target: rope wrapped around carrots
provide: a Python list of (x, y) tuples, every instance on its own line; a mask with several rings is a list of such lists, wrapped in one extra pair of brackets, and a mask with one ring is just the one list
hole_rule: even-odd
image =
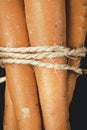
[[(42, 121), (43, 119), (44, 129), (47, 130), (70, 130), (69, 117), (69, 105), (72, 99), (73, 94), (75, 87), (76, 80), (78, 71), (82, 71), (80, 73), (81, 75), (83, 70), (77, 67), (79, 67), (81, 59), (87, 51), (85, 48), (83, 48), (86, 35), (86, 21), (87, 5), (87, 1), (85, 0), (68, 0), (67, 1), (63, 0), (18, 0), (9, 0), (5, 1), (0, 1), (0, 59), (1, 57), (0, 64), (4, 63), (5, 68), (6, 72), (6, 80), (5, 101), (4, 124), (4, 130), (42, 130)], [(67, 65), (69, 70), (75, 70), (75, 72), (69, 71), (60, 67), (61, 66), (66, 67), (63, 65)], [(31, 63), (32, 61), (34, 66), (32, 68)], [(42, 113), (40, 110), (39, 101), (40, 103)], [(19, 47), (20, 53), (17, 52)], [(9, 120), (13, 120), (10, 124)], [(47, 65), (51, 67), (46, 68)], [(58, 67), (53, 68), (54, 65)], [(69, 69), (69, 67), (73, 68), (74, 69)], [(58, 47), (60, 50), (58, 53)], [(12, 114), (9, 115), (10, 111)], [(8, 51), (10, 47), (10, 52)], [(28, 54), (28, 49), (30, 49)], [(24, 51), (24, 47), (26, 48)], [(22, 59), (25, 58), (25, 60)]]

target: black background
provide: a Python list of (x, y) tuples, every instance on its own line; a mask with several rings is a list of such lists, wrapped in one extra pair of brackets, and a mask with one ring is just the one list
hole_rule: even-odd
[[(74, 93), (72, 101), (70, 105), (70, 116), (71, 130), (87, 130), (87, 100), (86, 102), (87, 96), (87, 75), (81, 75), (83, 76), (79, 76), (76, 83), (76, 87)], [(81, 64), (81, 68), (87, 69), (87, 54), (86, 57), (82, 59)], [(85, 46), (87, 49), (87, 35), (86, 38)]]
[[(86, 120), (87, 116), (87, 100), (86, 102), (87, 96), (87, 75), (81, 75), (83, 76), (79, 76), (77, 80), (76, 87), (74, 92), (73, 99), (70, 106), (70, 117), (71, 129), (74, 130), (87, 130), (87, 118)], [(1, 84), (0, 85), (0, 130), (3, 130), (3, 126), (2, 128), (3, 123), (3, 119), (4, 105), (4, 97), (5, 83)], [(87, 56), (82, 60), (81, 65), (82, 68), (87, 68)], [(5, 75), (4, 69), (1, 69), (0, 67), (0, 76), (4, 76), (4, 73)], [(86, 44), (85, 44), (87, 47), (87, 41), (86, 39)]]

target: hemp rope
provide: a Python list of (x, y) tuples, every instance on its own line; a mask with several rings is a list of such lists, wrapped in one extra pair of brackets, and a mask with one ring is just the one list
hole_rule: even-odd
[[(84, 57), (86, 52), (87, 52), (87, 49), (84, 47), (74, 49), (70, 49), (72, 48), (56, 45), (52, 46), (41, 46), (31, 47), (27, 47), (13, 48), (4, 47), (0, 47), (0, 55), (4, 53), (1, 52), (10, 53), (20, 53), (25, 54), (23, 53), (28, 53), (35, 52), (33, 53), (37, 52), (41, 52), (40, 55), (41, 55), (42, 53), (43, 55), (41, 58), (44, 58), (45, 55), (48, 59), (47, 55), (51, 55), (49, 57), (53, 58), (57, 56), (57, 57), (60, 56), (58, 57), (62, 56), (71, 57), (69, 56), (74, 57), (76, 57), (81, 56), (79, 57)], [(54, 52), (55, 52), (54, 56), (52, 57), (51, 53)], [(47, 52), (48, 53), (44, 53), (44, 55), (43, 52)], [(32, 59), (32, 56), (31, 57)]]
[[(24, 59), (28, 59), (26, 60), (31, 59), (33, 59), (31, 58), (35, 59), (50, 58), (63, 57), (63, 56), (72, 58), (77, 57), (84, 57), (85, 56), (85, 52), (86, 52), (85, 48), (80, 48), (71, 50), (69, 48), (65, 48), (67, 49), (60, 50), (57, 52), (58, 51), (54, 52), (56, 51), (47, 52), (43, 51), (45, 52), (40, 52), (36, 54), (29, 54), (29, 51), (26, 55), (26, 52), (25, 55), (23, 51), (23, 53), (21, 52), (22, 53), (18, 52), (20, 53), (16, 52), (12, 52), (12, 50), (10, 51), (9, 49), (9, 52), (3, 51), (0, 52), (0, 58), (4, 58), (2, 57), (7, 58), (9, 58), (7, 57), (22, 59), (23, 58)], [(82, 50), (84, 49), (84, 51)]]
[(0, 77), (0, 83), (4, 83), (2, 82), (6, 81), (6, 77)]
[[(64, 56), (70, 58), (85, 57), (85, 55), (87, 51), (87, 49), (84, 47), (73, 49), (72, 49), (68, 47), (60, 46), (57, 45), (53, 46), (43, 46), (29, 47), (13, 48), (4, 47), (0, 47), (0, 65), (5, 64), (28, 64), (35, 65), (41, 67), (52, 68), (62, 70), (70, 70), (75, 72), (79, 74), (82, 74), (83, 72), (87, 73), (86, 70), (81, 70), (83, 69), (74, 66), (70, 66), (67, 64), (60, 64), (54, 63), (56, 64), (50, 63), (44, 63), (40, 61), (37, 61), (37, 59), (50, 58), (64, 57)], [(5, 81), (6, 79), (7, 78), (4, 77), (0, 78), (0, 83)], [(35, 53), (37, 54), (32, 54), (31, 52)], [(36, 53), (37, 52), (39, 53)]]

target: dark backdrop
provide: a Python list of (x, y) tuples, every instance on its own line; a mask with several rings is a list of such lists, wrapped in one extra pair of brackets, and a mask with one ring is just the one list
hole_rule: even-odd
[[(86, 102), (87, 96), (87, 75), (82, 75), (84, 76), (79, 76), (77, 80), (76, 86), (76, 90), (75, 88), (73, 99), (70, 106), (70, 121), (72, 130), (87, 130), (87, 100)], [(5, 83), (1, 83), (3, 84), (0, 84), (0, 130), (3, 130), (3, 126), (2, 128), (3, 123), (3, 119), (4, 105), (4, 97)], [(87, 68), (87, 56), (82, 60), (81, 65), (82, 68)], [(0, 67), (0, 76), (4, 76), (5, 74), (4, 69), (1, 69)], [(86, 44), (87, 42), (87, 37), (86, 39)], [(87, 44), (84, 45), (87, 47)]]
[[(71, 126), (72, 130), (87, 130), (87, 100), (86, 102), (87, 96), (87, 75), (81, 75), (83, 76), (79, 76), (76, 83), (76, 86), (73, 97), (70, 107), (70, 118)], [(82, 59), (81, 66), (81, 68), (83, 68), (87, 69), (87, 54), (86, 57)], [(85, 46), (87, 49), (87, 35), (86, 38)]]

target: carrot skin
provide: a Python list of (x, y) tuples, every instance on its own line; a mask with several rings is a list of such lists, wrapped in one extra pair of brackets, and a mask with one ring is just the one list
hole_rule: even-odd
[[(85, 42), (86, 34), (86, 19), (87, 5), (87, 1), (85, 0), (79, 0), (79, 3), (78, 0), (67, 0), (67, 42), (69, 47), (74, 48), (83, 47)], [(71, 101), (73, 96), (73, 93), (75, 89), (76, 80), (78, 76), (78, 75), (70, 71), (68, 72), (67, 81), (67, 88), (68, 86), (67, 91), (68, 103), (70, 104)], [(68, 64), (72, 66), (76, 66), (79, 67), (80, 65), (81, 58), (75, 58), (77, 59), (72, 59), (68, 60)]]
[[(12, 102), (9, 91), (8, 92), (8, 87), (6, 84), (5, 95), (5, 107), (4, 116), (4, 120), (3, 124), (4, 130), (12, 130), (10, 129), (14, 130), (17, 130), (17, 126), (15, 116)], [(11, 122), (10, 123), (10, 121), (11, 121)]]
[[(11, 97), (13, 104), (14, 109), (17, 123), (18, 129), (19, 130), (23, 130), (21, 129), (28, 130), (41, 130), (41, 121), (39, 108), (38, 104), (38, 100), (36, 84), (34, 73), (31, 66), (29, 65), (23, 65), (7, 64), (5, 65), (6, 73), (6, 77), (8, 85), (8, 87)], [(0, 1), (0, 38), (1, 36), (0, 42), (0, 46), (15, 47), (20, 47), (29, 46), (26, 24), (24, 12), (21, 0), (14, 0), (10, 1)]]
[[(51, 45), (49, 46), (56, 45), (62, 45), (66, 46), (66, 24), (65, 5), (65, 1), (57, 0), (33, 0), (27, 1), (29, 0), (25, 0), (25, 11), (27, 24), (29, 35), (31, 46), (37, 46), (42, 45), (40, 46)], [(40, 100), (42, 111), (45, 129), (46, 130), (67, 130), (69, 129), (68, 116), (68, 109), (66, 93), (66, 79), (67, 75), (66, 71), (55, 70), (53, 69), (48, 69), (44, 67), (36, 67), (35, 65), (35, 71), (38, 87), (39, 92)], [(63, 64), (67, 62), (65, 58), (57, 58), (53, 59), (43, 59), (40, 61), (54, 63), (58, 63)]]

